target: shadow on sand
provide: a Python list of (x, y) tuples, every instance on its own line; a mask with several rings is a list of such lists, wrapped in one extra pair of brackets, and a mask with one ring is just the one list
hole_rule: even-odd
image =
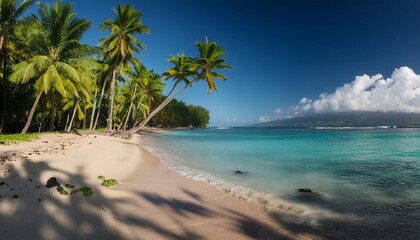
[[(142, 229), (152, 233), (162, 239), (173, 239), (177, 240), (186, 239), (215, 239), (210, 236), (206, 236), (195, 229), (175, 220), (195, 215), (204, 218), (230, 218), (231, 226), (221, 226), (250, 239), (293, 239), (289, 236), (284, 235), (274, 227), (265, 224), (250, 216), (228, 209), (212, 210), (202, 201), (203, 197), (196, 193), (185, 189), (180, 189), (183, 199), (165, 197), (149, 192), (142, 192), (132, 193), (133, 199), (123, 198), (112, 200), (101, 194), (99, 180), (97, 186), (89, 185), (82, 175), (74, 174), (53, 168), (44, 162), (34, 162), (15, 155), (12, 160), (2, 159), (0, 182), (0, 239), (25, 239), (29, 236), (34, 239), (129, 239), (127, 233), (114, 226), (112, 221), (107, 221), (110, 217), (115, 221), (140, 230), (134, 239), (144, 239), (141, 233)], [(68, 179), (71, 184), (78, 186), (88, 186), (93, 188), (93, 194), (90, 198), (79, 194), (64, 196), (60, 195), (55, 189), (48, 189), (40, 179), (41, 173), (58, 173)], [(177, 223), (176, 230), (165, 225), (153, 218), (139, 214), (125, 214), (118, 211), (116, 206), (122, 202), (131, 204), (136, 207), (142, 206), (136, 202), (142, 202), (160, 208), (169, 209), (169, 214), (163, 215), (158, 218), (173, 218)], [(299, 234), (305, 233), (318, 235), (315, 230), (287, 223), (275, 218), (278, 227)], [(16, 167), (16, 160), (22, 167)], [(136, 211), (142, 211), (141, 207)], [(11, 153), (1, 153), (2, 155)]]

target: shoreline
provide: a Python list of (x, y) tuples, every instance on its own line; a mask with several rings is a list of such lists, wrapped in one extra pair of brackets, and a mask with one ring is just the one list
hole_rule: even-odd
[[(39, 140), (15, 145), (0, 146), (0, 154), (7, 159), (0, 167), (1, 173), (6, 173), (0, 180), (8, 184), (7, 188), (0, 186), (0, 237), (12, 236), (16, 239), (25, 239), (29, 237), (33, 239), (166, 239), (323, 239), (314, 229), (285, 222), (273, 216), (266, 210), (254, 203), (234, 196), (209, 184), (189, 179), (169, 169), (155, 156), (140, 145), (138, 135), (129, 141), (99, 135), (45, 134)], [(44, 187), (47, 179), (53, 176), (57, 177), (61, 183), (70, 183), (78, 186), (87, 185), (92, 187), (93, 191), (92, 197), (77, 195), (64, 196), (55, 191)], [(100, 186), (99, 175), (118, 180), (119, 184), (115, 187), (107, 188)], [(14, 194), (17, 190), (18, 198), (13, 198)], [(27, 230), (23, 232), (18, 230), (23, 227)]]

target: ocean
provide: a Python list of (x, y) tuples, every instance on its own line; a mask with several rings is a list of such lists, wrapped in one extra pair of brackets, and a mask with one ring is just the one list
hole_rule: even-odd
[[(205, 129), (168, 131), (141, 136), (142, 145), (160, 158), (165, 165), (185, 176), (212, 184), (233, 194), (263, 204), (269, 209), (288, 221), (313, 227), (332, 239), (420, 239), (420, 129), (388, 128), (336, 129), (287, 129), (245, 128), (211, 128)], [(302, 193), (297, 191), (301, 188), (310, 188), (313, 193)], [(238, 169), (243, 174), (235, 174)]]

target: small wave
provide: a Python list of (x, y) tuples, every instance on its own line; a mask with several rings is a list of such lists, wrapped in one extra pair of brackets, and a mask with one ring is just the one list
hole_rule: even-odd
[(231, 128), (229, 127), (218, 127), (215, 129), (220, 130), (227, 130)]
[(232, 184), (222, 179), (201, 171), (179, 164), (175, 157), (169, 155), (161, 149), (150, 145), (144, 141), (141, 141), (141, 146), (149, 151), (157, 157), (165, 166), (183, 176), (191, 179), (212, 185), (237, 197), (252, 201), (262, 206), (272, 213), (279, 213), (284, 217), (294, 222), (307, 224), (315, 226), (318, 225), (318, 220), (322, 220), (353, 219), (357, 218), (354, 216), (339, 214), (325, 209), (293, 202), (289, 202), (278, 197), (274, 194), (257, 191), (241, 186)]
[(315, 129), (320, 130), (356, 130), (373, 129), (381, 129), (398, 128), (395, 126), (376, 126), (374, 127), (315, 127)]

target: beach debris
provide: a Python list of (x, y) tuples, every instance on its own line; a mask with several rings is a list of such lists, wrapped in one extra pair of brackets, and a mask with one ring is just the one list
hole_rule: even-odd
[(237, 170), (236, 169), (235, 174), (241, 174), (244, 173), (240, 170)]
[(18, 198), (18, 195), (14, 195), (13, 198)]
[(44, 186), (48, 188), (56, 187), (60, 187), (60, 183), (58, 182), (56, 177), (52, 177), (47, 180), (47, 184)]
[(102, 186), (109, 187), (113, 186), (118, 184), (118, 181), (114, 179), (107, 179), (103, 176), (98, 176), (98, 179), (100, 179), (104, 182), (101, 183)]
[[(58, 181), (56, 177), (52, 177), (47, 181), (47, 185), (44, 186), (48, 188), (57, 187), (58, 192), (63, 195), (69, 195), (74, 194), (80, 192), (82, 192), (84, 196), (91, 196), (93, 193), (92, 188), (88, 187), (81, 187), (74, 190), (69, 193), (65, 188), (69, 189), (73, 189), (76, 187), (73, 185), (68, 183), (63, 186), (65, 187), (64, 189)], [(35, 187), (38, 189), (39, 189), (39, 187)], [(38, 201), (41, 201), (39, 198)]]
[(0, 182), (0, 186), (6, 185), (5, 184), (5, 182)]
[(73, 194), (77, 193), (82, 192), (84, 196), (91, 196), (93, 193), (92, 188), (88, 187), (82, 187), (80, 188), (79, 188), (75, 190), (74, 190), (69, 194)]
[(63, 187), (59, 186), (58, 185), (57, 190), (58, 192), (63, 195), (70, 195), (68, 193)]
[(312, 190), (308, 188), (301, 188), (297, 190), (299, 191), (298, 192), (308, 193), (312, 193)]

